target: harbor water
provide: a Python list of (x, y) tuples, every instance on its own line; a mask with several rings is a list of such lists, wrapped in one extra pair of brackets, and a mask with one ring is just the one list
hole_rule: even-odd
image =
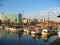
[(34, 37), (28, 34), (21, 33), (21, 34), (11, 32), (7, 32), (4, 30), (0, 30), (0, 45), (48, 45), (53, 42), (57, 37), (58, 39), (57, 35), (53, 35), (48, 38), (48, 41), (46, 41), (42, 38), (41, 37), (40, 35), (37, 35)]

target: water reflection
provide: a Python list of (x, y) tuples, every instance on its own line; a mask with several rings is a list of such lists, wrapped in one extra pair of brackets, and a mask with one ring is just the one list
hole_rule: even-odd
[(32, 35), (30, 36), (37, 40), (41, 38), (41, 36), (39, 35)]
[(42, 35), (31, 35), (23, 33), (18, 34), (18, 33), (7, 32), (4, 30), (0, 30), (0, 45), (48, 45), (48, 44), (52, 39), (53, 38), (55, 37), (53, 35), (51, 38), (47, 38), (48, 40), (48, 42), (45, 42), (43, 37), (42, 39), (41, 36)]

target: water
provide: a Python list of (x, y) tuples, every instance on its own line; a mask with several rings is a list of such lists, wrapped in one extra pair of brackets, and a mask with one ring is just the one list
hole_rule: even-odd
[[(56, 35), (49, 37), (48, 42), (45, 42), (44, 39), (41, 38), (39, 34), (39, 37), (38, 35), (35, 37), (30, 36), (32, 35), (26, 34), (20, 34), (9, 32), (4, 31), (6, 30), (0, 30), (0, 45), (47, 45), (56, 39), (58, 37)], [(53, 39), (53, 40), (52, 41), (52, 39)]]

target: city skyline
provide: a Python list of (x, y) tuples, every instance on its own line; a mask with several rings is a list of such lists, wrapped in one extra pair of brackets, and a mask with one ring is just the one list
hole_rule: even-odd
[[(59, 7), (60, 8), (60, 1), (59, 0), (1, 0), (0, 2), (3, 4), (3, 6), (1, 6), (1, 9), (0, 12), (3, 12), (7, 14), (7, 13), (10, 14), (10, 13), (13, 13), (16, 14), (16, 13), (22, 13), (23, 17), (26, 17), (26, 18), (38, 18), (39, 19), (46, 16), (46, 18), (48, 17), (45, 12), (46, 12), (46, 10), (49, 10), (52, 9), (53, 10), (54, 8)], [(56, 12), (55, 15), (52, 15), (52, 18), (53, 16), (57, 16), (59, 13), (56, 15)], [(56, 19), (53, 20), (57, 20), (57, 17), (55, 17)], [(37, 16), (40, 15), (40, 16)], [(52, 8), (53, 8), (53, 9)], [(45, 11), (45, 12), (44, 12)], [(42, 13), (41, 13), (42, 12)], [(44, 13), (44, 14), (43, 13)], [(45, 16), (44, 15), (45, 15)], [(59, 21), (59, 20), (58, 20)]]
[[(30, 16), (29, 17), (22, 17), (22, 18), (29, 18), (29, 19), (34, 19), (34, 18), (38, 19), (39, 21), (44, 18), (48, 20), (48, 15), (49, 15), (49, 20), (51, 20), (51, 21), (58, 21), (59, 22), (60, 21), (60, 18), (57, 17), (58, 15), (60, 15), (60, 7), (52, 8), (48, 10), (45, 10), (45, 11), (40, 11), (40, 12), (37, 12), (33, 14), (30, 14)], [(20, 13), (11, 13), (9, 14), (9, 13), (4, 13), (3, 15), (5, 15), (8, 16), (12, 20), (12, 17), (15, 18), (15, 17), (18, 17), (16, 15)], [(48, 14), (48, 13), (50, 13)], [(22, 15), (23, 16), (23, 14)], [(2, 15), (2, 14), (1, 15)], [(13, 15), (13, 16), (12, 16)]]

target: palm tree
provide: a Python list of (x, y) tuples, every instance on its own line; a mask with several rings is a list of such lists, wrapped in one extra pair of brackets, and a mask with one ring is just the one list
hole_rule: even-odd
[(31, 23), (32, 25), (36, 25), (38, 22), (39, 21), (35, 18)]
[(17, 17), (15, 20), (15, 25), (17, 25)]
[(0, 19), (0, 24), (1, 26), (2, 22)]
[(7, 20), (7, 25), (10, 25), (10, 19)]

